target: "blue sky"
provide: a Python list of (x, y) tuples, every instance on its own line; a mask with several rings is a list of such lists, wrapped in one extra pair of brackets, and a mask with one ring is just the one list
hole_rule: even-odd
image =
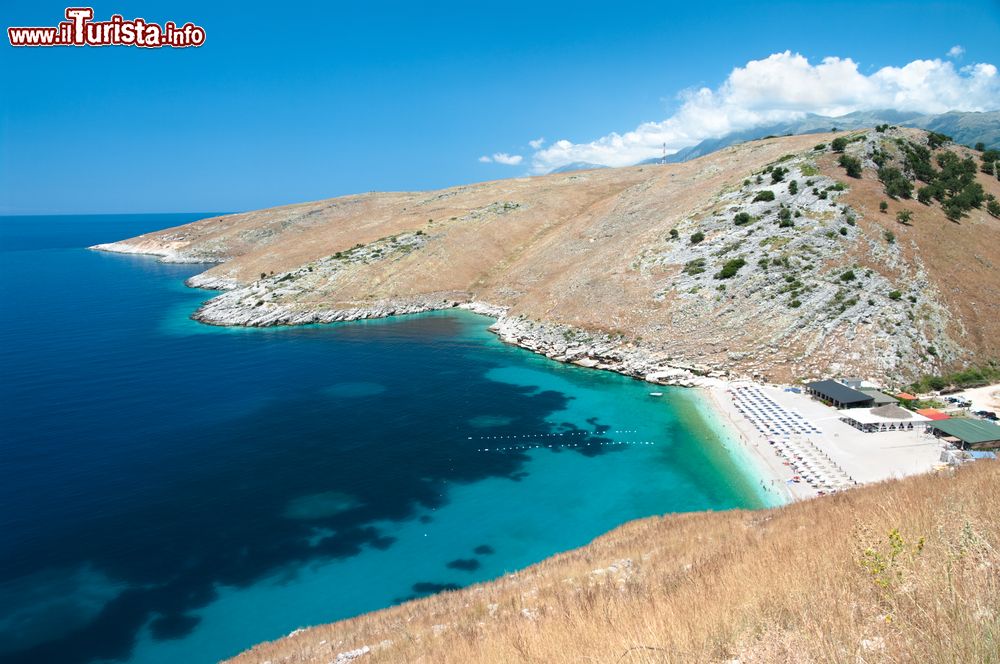
[[(748, 97), (719, 90), (734, 69), (788, 50), (783, 66), (808, 61), (807, 80), (824, 57), (850, 58), (860, 86), (881, 68), (937, 59), (956, 87), (949, 99), (966, 99), (975, 63), (1000, 63), (1000, 2), (656, 3), (389, 3), (117, 2), (94, 5), (97, 20), (115, 13), (161, 23), (191, 21), (206, 28), (207, 44), (197, 49), (76, 48), (20, 49), (0, 45), (0, 214), (173, 211), (237, 211), (363, 191), (424, 189), (530, 173), (573, 157), (611, 151), (608, 163), (631, 158), (609, 134), (630, 132), (645, 122), (661, 122), (685, 110), (681, 93), (703, 87), (715, 92), (707, 102), (714, 110), (726, 106), (726, 122), (734, 122), (732, 107)], [(38, 0), (3, 4), (3, 26), (56, 25), (66, 5)], [(840, 104), (843, 100), (774, 101), (752, 98), (757, 110), (791, 112)], [(679, 144), (692, 135), (689, 126), (657, 126)], [(523, 157), (514, 167), (491, 160), (497, 152)], [(995, 98), (995, 75), (992, 88), (980, 94), (979, 106)], [(527, 143), (543, 136), (547, 140), (539, 153)], [(559, 138), (571, 143), (555, 151), (550, 145)], [(871, 92), (859, 89), (848, 106)], [(962, 55), (946, 56), (958, 44)]]

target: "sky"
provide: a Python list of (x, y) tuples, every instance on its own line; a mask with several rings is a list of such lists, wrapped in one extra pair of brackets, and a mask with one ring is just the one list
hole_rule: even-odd
[[(809, 112), (836, 114), (868, 107), (926, 111), (1000, 109), (1000, 0), (952, 2), (602, 2), (353, 2), (135, 2), (117, 0), (93, 5), (97, 21), (115, 14), (159, 23), (192, 21), (207, 31), (204, 46), (186, 49), (115, 47), (12, 48), (5, 33), (0, 44), (0, 214), (41, 214), (239, 211), (368, 191), (431, 189), (484, 180), (539, 174), (575, 160), (622, 166), (658, 152), (665, 141), (671, 151), (729, 131)], [(67, 6), (43, 0), (1, 0), (2, 26), (56, 26)]]

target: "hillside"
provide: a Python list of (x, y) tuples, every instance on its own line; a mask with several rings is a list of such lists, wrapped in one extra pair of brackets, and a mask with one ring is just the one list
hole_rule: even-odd
[[(161, 255), (167, 260), (222, 263), (189, 280), (191, 285), (228, 291), (208, 301), (194, 316), (208, 324), (271, 325), (337, 321), (465, 305), (499, 316), (496, 329), (504, 339), (559, 359), (638, 376), (722, 372), (787, 381), (849, 371), (898, 381), (1000, 357), (1000, 222), (981, 206), (950, 222), (939, 204), (887, 198), (871, 157), (879, 153), (903, 166), (900, 144), (927, 144), (925, 131), (893, 128), (839, 134), (853, 139), (846, 150), (865, 164), (861, 179), (847, 177), (828, 146), (834, 134), (783, 137), (740, 144), (685, 163), (591, 171), (497, 181), (430, 192), (372, 193), (213, 218), (96, 248)], [(990, 196), (1000, 195), (1000, 180), (980, 172), (973, 176)], [(901, 209), (912, 210), (912, 220), (904, 225), (895, 216)], [(937, 149), (965, 155), (972, 151), (948, 145)], [(878, 210), (883, 198), (890, 204), (887, 214)]]
[(375, 664), (383, 662), (736, 662), (1000, 662), (1000, 525), (994, 513), (1000, 494), (1000, 465), (983, 460), (958, 470), (882, 484), (762, 512), (693, 513), (650, 518), (626, 524), (589, 544), (492, 582), (419, 600), (330, 625), (301, 630), (284, 639), (258, 646), (231, 661), (237, 664), (324, 662)]

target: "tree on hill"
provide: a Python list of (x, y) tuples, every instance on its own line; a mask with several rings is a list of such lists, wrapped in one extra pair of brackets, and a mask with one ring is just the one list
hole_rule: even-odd
[(1000, 218), (1000, 204), (995, 200), (990, 200), (987, 205), (987, 210), (991, 215), (995, 217)]
[(840, 166), (844, 168), (849, 177), (857, 178), (861, 178), (862, 174), (862, 163), (858, 158), (843, 154), (838, 161)]
[(936, 132), (929, 132), (928, 137), (928, 146), (933, 150), (952, 140), (950, 136)]
[(847, 139), (844, 137), (837, 137), (831, 142), (831, 146), (834, 152), (842, 153), (846, 147), (848, 143)]
[(902, 198), (907, 199), (911, 197), (912, 193), (913, 185), (903, 174), (898, 168), (888, 166), (884, 166), (878, 169), (878, 177), (885, 187), (885, 193), (892, 198)]
[(896, 218), (898, 222), (903, 224), (908, 225), (912, 217), (912, 213), (908, 210), (901, 210), (896, 214)]

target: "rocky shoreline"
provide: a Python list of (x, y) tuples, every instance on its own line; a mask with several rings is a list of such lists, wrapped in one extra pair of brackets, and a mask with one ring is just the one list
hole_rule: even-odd
[[(190, 317), (205, 324), (221, 326), (270, 327), (357, 321), (459, 308), (496, 319), (488, 328), (502, 341), (564, 363), (618, 373), (655, 384), (688, 387), (705, 386), (720, 378), (730, 378), (727, 371), (706, 365), (663, 356), (618, 336), (583, 330), (568, 325), (540, 322), (521, 316), (511, 316), (507, 307), (473, 300), (468, 293), (441, 293), (334, 309), (293, 308), (272, 301), (272, 295), (282, 293), (273, 282), (282, 279), (282, 274), (247, 285), (230, 278), (212, 276), (202, 273), (185, 280), (189, 287), (223, 292), (203, 303)], [(182, 251), (150, 242), (140, 245), (119, 242), (92, 246), (92, 250), (156, 256), (166, 263), (204, 263), (209, 261), (186, 255)]]
[(195, 256), (185, 253), (179, 248), (169, 247), (159, 243), (148, 241), (143, 243), (135, 244), (123, 242), (116, 242), (93, 245), (89, 249), (99, 251), (114, 253), (153, 256), (158, 257), (163, 263), (188, 264), (205, 264), (224, 263), (231, 257), (211, 256)]
[[(230, 290), (208, 301), (192, 314), (193, 319), (210, 325), (258, 327), (331, 323), (373, 319), (459, 308), (496, 319), (488, 329), (502, 341), (545, 356), (550, 359), (583, 367), (611, 371), (657, 384), (693, 387), (702, 384), (704, 378), (712, 379), (727, 377), (727, 373), (705, 365), (668, 360), (619, 337), (577, 329), (567, 325), (539, 322), (520, 316), (510, 316), (507, 307), (460, 298), (461, 294), (444, 294), (337, 309), (298, 310), (274, 304), (249, 307), (245, 303), (245, 287), (237, 291)], [(203, 288), (234, 289), (226, 280), (193, 278), (188, 280), (188, 285)]]

